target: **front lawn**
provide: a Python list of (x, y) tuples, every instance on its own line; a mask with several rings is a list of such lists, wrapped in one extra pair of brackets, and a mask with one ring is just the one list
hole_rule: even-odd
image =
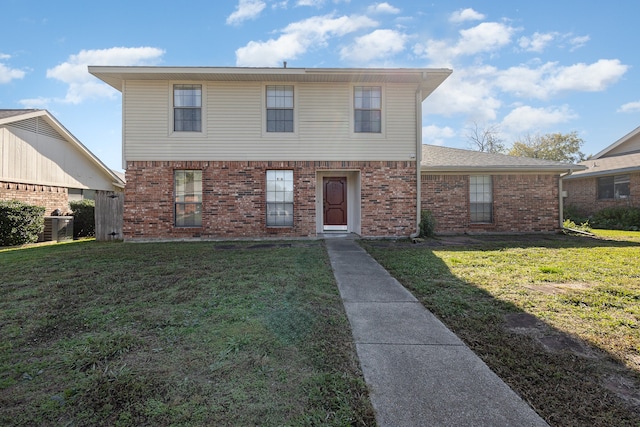
[(488, 365), (553, 426), (640, 426), (640, 245), (633, 234), (629, 239), (617, 234), (617, 241), (583, 237), (544, 235), (540, 236), (499, 236), (442, 238), (418, 244), (406, 242), (363, 242), (363, 246), (425, 305), (474, 350)]
[(129, 244), (84, 242), (0, 251), (0, 425), (170, 425), (191, 426), (236, 425), (373, 425), (374, 417), (355, 352), (350, 330), (322, 242), (278, 243), (183, 243)]

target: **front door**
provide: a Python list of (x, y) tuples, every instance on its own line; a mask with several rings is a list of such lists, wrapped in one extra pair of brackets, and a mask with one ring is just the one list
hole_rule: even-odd
[(324, 230), (347, 230), (347, 177), (323, 177), (324, 199)]

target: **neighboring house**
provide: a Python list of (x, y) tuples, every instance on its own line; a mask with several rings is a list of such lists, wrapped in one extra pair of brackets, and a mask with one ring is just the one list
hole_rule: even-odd
[(45, 207), (45, 215), (50, 215), (57, 210), (62, 213), (69, 212), (69, 201), (94, 197), (96, 190), (121, 191), (124, 187), (124, 182), (117, 174), (109, 169), (46, 110), (33, 109), (0, 110), (0, 200), (18, 200), (31, 204)]
[(436, 233), (469, 233), (494, 232), (499, 233), (548, 232), (560, 230), (562, 222), (561, 175), (585, 168), (575, 165), (545, 160), (488, 153), (429, 145), (424, 145), (422, 151), (422, 172), (421, 183), (422, 209), (431, 211), (436, 221)]
[(564, 189), (566, 193), (565, 205), (574, 208), (581, 214), (587, 216), (608, 207), (627, 206), (640, 207), (640, 126), (588, 160), (580, 163), (587, 169), (572, 174), (564, 178)]
[(447, 69), (321, 69), (275, 68), (161, 67), (92, 67), (90, 73), (122, 92), (123, 114), (123, 151), (126, 180), (124, 216), (124, 238), (132, 239), (269, 237), (310, 237), (332, 231), (351, 232), (368, 237), (408, 236), (416, 232), (419, 207), (418, 185), (422, 122), (421, 102), (452, 73)]

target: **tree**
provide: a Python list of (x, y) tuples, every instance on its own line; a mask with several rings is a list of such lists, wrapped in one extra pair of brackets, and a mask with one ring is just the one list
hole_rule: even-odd
[(575, 163), (585, 160), (585, 155), (579, 150), (584, 142), (575, 131), (567, 134), (554, 133), (533, 136), (529, 134), (525, 135), (520, 141), (515, 141), (508, 154), (515, 156), (543, 159), (562, 162)]
[(505, 151), (505, 147), (502, 140), (499, 136), (499, 127), (496, 125), (492, 125), (487, 128), (480, 128), (476, 122), (473, 122), (473, 127), (468, 128), (468, 134), (466, 135), (470, 142), (472, 148), (477, 151), (491, 153), (500, 153)]

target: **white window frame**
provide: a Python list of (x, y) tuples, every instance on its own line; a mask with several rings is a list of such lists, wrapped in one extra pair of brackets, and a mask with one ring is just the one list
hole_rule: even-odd
[[(265, 138), (281, 139), (298, 138), (299, 122), (298, 118), (299, 102), (299, 86), (291, 82), (263, 82), (261, 89), (261, 122), (262, 136)], [(267, 86), (289, 86), (293, 87), (293, 132), (267, 132)]]
[[(493, 194), (493, 177), (490, 175), (471, 175), (469, 178), (469, 215), (470, 223), (475, 224), (492, 224), (494, 221)], [(474, 214), (474, 206), (481, 205), (489, 208), (488, 215), (488, 220), (485, 216), (487, 213), (483, 208), (482, 217), (478, 219), (477, 207)], [(478, 182), (479, 178), (483, 181)], [(489, 186), (488, 192), (486, 186)], [(478, 191), (480, 186), (480, 191)]]
[[(207, 93), (208, 91), (206, 82), (200, 81), (170, 81), (167, 88), (168, 94), (168, 114), (167, 118), (168, 122), (168, 127), (167, 131), (169, 137), (184, 139), (194, 138), (199, 139), (207, 136)], [(177, 85), (201, 85), (201, 131), (175, 131), (174, 114), (174, 87)]]
[(265, 222), (267, 227), (272, 228), (291, 228), (294, 224), (294, 180), (294, 175), (293, 170), (285, 169), (281, 170), (273, 169), (268, 169), (265, 174)]
[[(630, 174), (621, 174), (618, 175), (599, 177), (596, 180), (597, 200), (623, 200), (628, 198), (631, 196), (630, 191), (631, 190), (630, 183)], [(602, 179), (612, 179), (612, 188), (613, 194), (609, 197), (605, 197), (601, 193), (601, 183), (600, 185)], [(625, 183), (629, 191), (629, 194), (620, 194), (617, 187)]]
[[(356, 139), (382, 139), (386, 138), (386, 127), (387, 105), (386, 86), (381, 83), (373, 83), (367, 84), (361, 83), (359, 84), (354, 84), (350, 85), (350, 92), (349, 96), (350, 102), (349, 109), (350, 107), (349, 115), (350, 137)], [(381, 132), (355, 132), (355, 91), (357, 87), (379, 87), (381, 91)]]
[[(202, 226), (203, 187), (203, 174), (201, 169), (175, 169), (173, 176), (173, 205), (174, 219), (173, 223), (175, 228), (201, 228)], [(198, 197), (199, 201), (178, 201), (179, 196), (186, 197), (188, 193), (178, 195), (178, 174), (187, 172), (200, 173), (200, 181), (199, 192), (196, 186), (191, 194)], [(195, 218), (199, 214), (199, 223), (191, 224), (178, 224), (178, 206), (186, 207), (184, 206), (189, 205), (195, 208)]]

